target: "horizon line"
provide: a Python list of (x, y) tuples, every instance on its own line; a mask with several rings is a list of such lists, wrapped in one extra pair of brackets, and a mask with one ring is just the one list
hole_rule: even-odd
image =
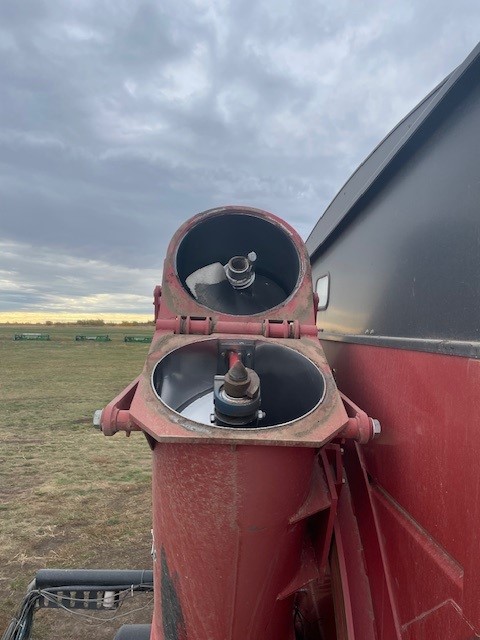
[(124, 321), (135, 322), (152, 322), (154, 319), (153, 313), (123, 312), (90, 312), (64, 311), (54, 312), (50, 311), (23, 310), (19, 311), (0, 311), (0, 324), (20, 324), (24, 323), (33, 324), (43, 324), (46, 322), (76, 322), (86, 320), (99, 320), (116, 324)]

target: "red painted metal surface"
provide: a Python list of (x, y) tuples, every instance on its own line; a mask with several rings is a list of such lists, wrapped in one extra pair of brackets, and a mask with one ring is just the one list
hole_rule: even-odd
[[(380, 535), (379, 519), (372, 500), (371, 490), (363, 460), (362, 450), (355, 443), (346, 443), (344, 462), (349, 484), (354, 512), (362, 543), (366, 571), (368, 576), (377, 633), (379, 638), (383, 639), (400, 640), (400, 628), (392, 577), (387, 564), (384, 541)], [(349, 525), (344, 523), (343, 530)]]
[[(313, 327), (316, 325), (316, 320), (312, 289), (310, 261), (304, 244), (297, 232), (288, 224), (273, 214), (257, 209), (246, 207), (226, 206), (199, 214), (182, 225), (174, 235), (168, 247), (164, 265), (162, 293), (156, 320), (180, 317), (201, 318), (209, 315), (215, 323), (234, 321), (243, 325), (242, 332), (248, 333), (247, 324), (263, 323), (266, 319), (276, 321), (297, 321)], [(217, 216), (233, 215), (239, 214), (261, 218), (282, 230), (295, 246), (300, 262), (300, 270), (297, 286), (292, 294), (280, 305), (264, 312), (241, 318), (220, 312), (213, 312), (200, 304), (192, 297), (186, 293), (176, 271), (175, 262), (178, 248), (186, 234), (205, 220)], [(219, 325), (216, 330), (220, 332), (231, 332), (223, 325)], [(312, 335), (317, 335), (317, 330), (312, 328)], [(253, 333), (259, 333), (256, 328)]]
[[(101, 423), (104, 434), (141, 429), (148, 436), (153, 452), (153, 511), (155, 606), (151, 640), (294, 640), (301, 632), (306, 640), (316, 640), (337, 632), (345, 639), (368, 638), (372, 625), (365, 627), (362, 618), (354, 633), (353, 610), (363, 602), (370, 602), (368, 585), (353, 583), (361, 593), (351, 596), (348, 581), (348, 561), (340, 535), (331, 553), (334, 530), (338, 532), (337, 505), (343, 478), (340, 446), (331, 442), (340, 437), (365, 442), (374, 436), (373, 422), (360, 408), (339, 394), (319, 341), (314, 321), (318, 300), (313, 294), (310, 267), (304, 246), (297, 233), (273, 215), (251, 209), (227, 208), (201, 214), (183, 225), (170, 243), (165, 264), (162, 287), (154, 290), (156, 330), (142, 374), (102, 412)], [(154, 383), (157, 367), (173, 354), (190, 354), (192, 345), (202, 354), (223, 353), (230, 367), (239, 358), (238, 351), (248, 338), (254, 349), (279, 348), (310, 367), (308, 375), (325, 389), (308, 411), (265, 428), (227, 428), (192, 420), (163, 402)], [(291, 294), (281, 305), (252, 316), (235, 316), (205, 308), (188, 292), (177, 274), (175, 260), (184, 235), (207, 219), (241, 213), (267, 221), (283, 230), (293, 243), (299, 259), (299, 278)], [(381, 630), (396, 629), (392, 615), (387, 620), (385, 612), (392, 610), (390, 590), (372, 611), (382, 614)], [(166, 372), (166, 386), (185, 383), (192, 374), (188, 364), (179, 373)], [(382, 545), (372, 543), (367, 568), (384, 566), (376, 554)], [(205, 392), (204, 386), (193, 386), (197, 395)], [(376, 523), (371, 521), (373, 541)], [(385, 571), (379, 579), (386, 582)]]
[(188, 316), (177, 316), (173, 318), (159, 318), (156, 322), (156, 329), (181, 334), (210, 335), (214, 333), (229, 333), (239, 335), (248, 335), (283, 338), (299, 338), (303, 336), (312, 336), (316, 338), (318, 330), (315, 324), (301, 323), (297, 320), (274, 321), (270, 320), (259, 321), (245, 320), (218, 320), (211, 317), (195, 318)]
[[(330, 441), (347, 424), (347, 416), (333, 381), (331, 371), (321, 350), (313, 339), (305, 338), (296, 340), (276, 339), (270, 338), (268, 343), (281, 345), (298, 352), (314, 363), (323, 374), (326, 381), (326, 396), (316, 410), (303, 418), (286, 426), (271, 427), (267, 429), (235, 429), (223, 428), (202, 424), (201, 426), (177, 413), (158, 400), (153, 391), (151, 381), (154, 368), (162, 356), (176, 348), (211, 338), (187, 335), (179, 336), (172, 334), (157, 332), (152, 341), (152, 345), (144, 370), (139, 379), (138, 389), (133, 398), (130, 409), (131, 421), (158, 441), (173, 442), (204, 442), (206, 437), (213, 441), (226, 444), (256, 444), (310, 446), (320, 446)], [(235, 334), (226, 334), (220, 337), (227, 340), (238, 338)]]
[[(154, 511), (154, 534), (157, 563), (162, 569), (155, 572), (155, 589), (162, 597), (156, 599), (153, 637), (157, 640), (168, 638), (165, 628), (178, 629), (178, 637), (193, 638), (197, 640), (261, 638), (265, 640), (289, 640), (293, 638), (292, 614), (294, 593), (281, 595), (295, 577), (300, 567), (305, 528), (305, 519), (289, 524), (286, 515), (291, 516), (299, 510), (308, 495), (315, 453), (313, 449), (298, 448), (203, 445), (156, 445), (153, 454), (153, 503), (162, 506)], [(178, 602), (178, 608), (172, 607), (172, 600)]]
[(338, 640), (345, 638), (349, 640), (376, 640), (378, 636), (376, 632), (374, 610), (372, 601), (376, 594), (371, 594), (369, 579), (366, 567), (362, 541), (353, 507), (349, 485), (346, 481), (341, 494), (338, 506), (338, 516), (335, 525), (335, 547), (332, 554), (338, 556), (337, 562), (333, 561), (332, 565), (338, 564), (336, 587), (334, 594), (336, 602), (340, 602), (345, 613), (344, 631), (343, 636), (340, 632)]
[[(374, 412), (382, 424), (382, 435), (375, 443), (364, 448), (364, 462), (354, 453), (345, 456), (345, 466), (352, 491), (354, 510), (362, 509), (364, 499), (353, 493), (354, 484), (368, 494), (372, 516), (378, 525), (387, 578), (394, 595), (402, 640), (470, 640), (480, 633), (480, 554), (478, 550), (478, 531), (480, 527), (480, 483), (478, 471), (480, 444), (478, 432), (480, 361), (467, 358), (345, 343), (324, 343), (329, 360), (335, 368), (339, 387), (369, 412)], [(357, 517), (368, 566), (368, 548), (376, 543), (362, 512)], [(374, 607), (383, 609), (382, 592), (373, 585), (382, 570), (368, 571)], [(391, 640), (392, 634), (380, 629), (379, 640)], [(356, 482), (363, 473), (364, 482)]]
[[(200, 214), (185, 223), (177, 232), (170, 243), (165, 261), (162, 287), (155, 287), (154, 302), (156, 317), (156, 330), (144, 371), (137, 380), (134, 393), (128, 388), (106, 407), (102, 416), (102, 428), (108, 436), (119, 430), (129, 431), (140, 428), (157, 440), (168, 442), (204, 442), (205, 437), (227, 444), (239, 443), (308, 446), (320, 446), (331, 440), (347, 424), (347, 415), (338, 395), (331, 371), (318, 341), (315, 317), (318, 301), (312, 293), (311, 270), (304, 244), (293, 228), (272, 214), (251, 208), (225, 207)], [(181, 416), (159, 401), (153, 392), (151, 380), (154, 367), (164, 355), (182, 346), (198, 341), (200, 335), (236, 339), (243, 336), (251, 336), (293, 349), (313, 362), (324, 376), (326, 388), (325, 398), (318, 408), (295, 424), (261, 430), (220, 429), (203, 424), (200, 429), (198, 424)], [(293, 292), (284, 303), (261, 314), (240, 317), (213, 311), (199, 304), (185, 289), (177, 273), (175, 262), (179, 246), (185, 235), (208, 219), (240, 213), (264, 220), (283, 231), (293, 241), (299, 260), (299, 277)], [(130, 416), (117, 412), (128, 408)]]

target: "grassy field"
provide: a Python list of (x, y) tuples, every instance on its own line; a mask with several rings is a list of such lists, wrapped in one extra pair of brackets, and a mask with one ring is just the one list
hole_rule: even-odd
[[(24, 327), (0, 325), (0, 547), (0, 636), (21, 601), (27, 586), (37, 570), (44, 567), (77, 568), (151, 568), (150, 549), (151, 510), (150, 485), (150, 451), (144, 437), (136, 432), (127, 440), (121, 433), (109, 438), (91, 426), (93, 411), (104, 406), (140, 372), (148, 350), (148, 344), (124, 344), (124, 334), (151, 334), (154, 327)], [(144, 610), (114, 621), (90, 622), (59, 610), (37, 612), (32, 636), (38, 640), (80, 638), (88, 633), (92, 640), (112, 639), (117, 628), (124, 622), (150, 622), (151, 596), (138, 596), (118, 612), (145, 606)], [(12, 341), (16, 331), (48, 331), (51, 335), (51, 342)], [(77, 333), (92, 334), (109, 334), (113, 340), (108, 343), (74, 342)]]

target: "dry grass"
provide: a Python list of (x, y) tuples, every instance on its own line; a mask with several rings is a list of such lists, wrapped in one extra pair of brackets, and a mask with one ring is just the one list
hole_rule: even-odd
[[(0, 634), (20, 603), (27, 585), (39, 568), (49, 567), (106, 568), (150, 568), (150, 452), (142, 434), (134, 434), (128, 440), (120, 434), (109, 439), (91, 426), (93, 410), (104, 406), (140, 372), (148, 349), (146, 344), (124, 344), (124, 332), (146, 335), (152, 331), (152, 327), (132, 331), (119, 327), (88, 330), (88, 333), (110, 333), (111, 343), (78, 343), (72, 339), (79, 330), (75, 327), (50, 327), (51, 342), (13, 342), (13, 334), (22, 327), (0, 326), (0, 581), (3, 595), (0, 601)], [(94, 625), (62, 612), (40, 611), (35, 617), (34, 638), (81, 638), (87, 632), (93, 640), (112, 639), (116, 628), (126, 621), (149, 622), (151, 612), (145, 611), (113, 623)], [(27, 331), (45, 331), (45, 327), (28, 326)], [(141, 602), (135, 598), (131, 607), (136, 608)]]

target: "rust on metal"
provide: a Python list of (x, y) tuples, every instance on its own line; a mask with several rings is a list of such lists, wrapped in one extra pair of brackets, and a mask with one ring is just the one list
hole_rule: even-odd
[[(303, 242), (291, 227), (271, 214), (251, 208), (227, 207), (203, 213), (184, 224), (171, 240), (165, 262), (162, 287), (156, 287), (154, 297), (156, 328), (142, 374), (103, 410), (100, 423), (105, 434), (142, 429), (153, 449), (153, 536), (161, 551), (155, 575), (161, 591), (156, 592), (151, 640), (261, 638), (265, 640), (281, 640), (292, 637), (292, 613), (301, 606), (312, 611), (330, 607), (331, 547), (343, 477), (341, 447), (331, 442), (336, 438), (366, 441), (374, 434), (370, 417), (340, 395), (317, 334), (315, 317), (318, 299), (313, 292), (309, 260)], [(241, 215), (269, 226), (289, 242), (287, 249), (297, 262), (298, 273), (283, 303), (262, 312), (238, 315), (217, 311), (200, 304), (179, 274), (176, 261), (183, 239), (200, 224)], [(184, 412), (196, 400), (209, 404), (215, 381), (221, 381), (230, 400), (261, 396), (261, 410), (256, 411), (256, 421), (213, 424), (202, 414)], [(253, 268), (237, 258), (248, 250), (260, 274), (263, 255), (248, 236), (248, 244), (227, 257), (208, 256), (207, 265), (221, 280), (223, 265), (228, 264), (236, 296), (250, 296), (254, 287)], [(206, 266), (192, 258), (189, 273), (196, 274)], [(264, 255), (270, 248), (264, 243)]]

